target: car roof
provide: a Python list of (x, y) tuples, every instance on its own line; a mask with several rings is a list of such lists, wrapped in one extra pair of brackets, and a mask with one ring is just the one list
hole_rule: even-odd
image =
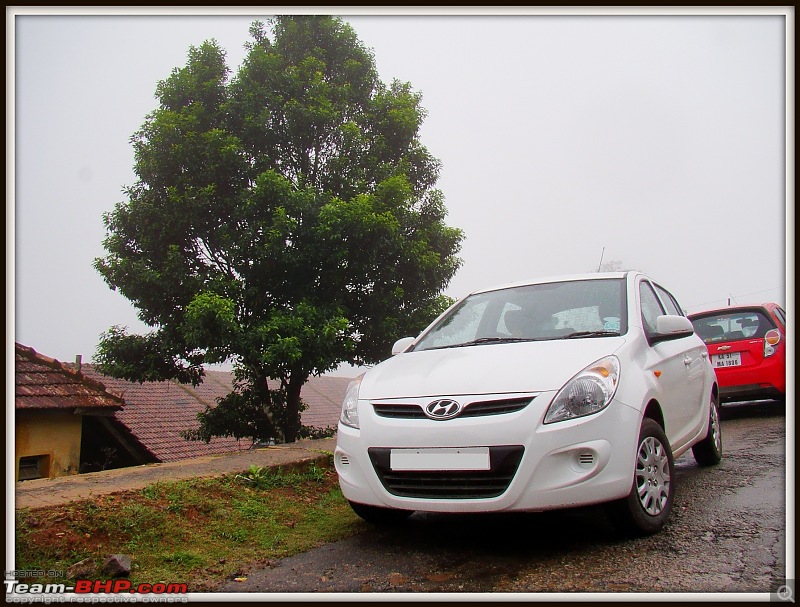
[(502, 284), (486, 288), (483, 288), (472, 291), (469, 295), (484, 293), (506, 289), (546, 283), (582, 280), (615, 279), (622, 279), (631, 274), (641, 274), (638, 272), (625, 271), (627, 272), (599, 272), (577, 274), (550, 276)]
[(757, 309), (768, 309), (781, 306), (779, 304), (772, 302), (765, 302), (767, 303), (753, 304), (746, 304), (716, 308), (695, 312), (687, 315), (688, 318), (698, 317), (717, 314), (721, 314), (736, 313), (742, 311)]

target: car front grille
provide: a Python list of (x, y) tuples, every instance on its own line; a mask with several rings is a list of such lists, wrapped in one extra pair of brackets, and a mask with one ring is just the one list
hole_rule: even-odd
[(396, 496), (429, 499), (476, 499), (497, 497), (506, 491), (516, 473), (524, 452), (524, 446), (499, 446), (490, 448), (490, 471), (392, 471), (390, 465), (390, 448), (370, 448), (368, 452), (374, 468), (381, 482), (388, 492)]
[[(518, 411), (524, 408), (532, 401), (532, 397), (528, 397), (475, 402), (465, 406), (457, 418), (482, 416), (504, 414)], [(428, 419), (424, 412), (422, 406), (415, 404), (373, 403), (373, 407), (377, 415), (381, 417), (403, 419)]]

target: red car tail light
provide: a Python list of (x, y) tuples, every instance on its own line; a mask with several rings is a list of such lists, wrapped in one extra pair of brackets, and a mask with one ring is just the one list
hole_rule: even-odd
[(776, 329), (772, 329), (766, 333), (764, 340), (764, 358), (771, 356), (776, 352), (775, 347), (780, 341), (781, 337), (780, 332)]

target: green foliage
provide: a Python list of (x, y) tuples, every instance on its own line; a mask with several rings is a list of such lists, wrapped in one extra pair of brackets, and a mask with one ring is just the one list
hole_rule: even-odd
[(94, 361), (102, 373), (138, 382), (176, 379), (183, 383), (200, 384), (204, 374), (202, 364), (204, 358), (196, 353), (181, 353), (170, 347), (171, 343), (166, 331), (154, 332), (144, 336), (127, 334), (124, 328), (116, 326), (103, 333)]
[(205, 349), (205, 362), (223, 362), (229, 356), (228, 344), (237, 339), (237, 333), (239, 328), (236, 317), (236, 308), (235, 303), (212, 292), (201, 292), (196, 295), (186, 308), (184, 330), (187, 340)]
[[(259, 487), (235, 477), (162, 482), (140, 491), (101, 497), (60, 506), (16, 510), (15, 562), (18, 569), (63, 572), (80, 560), (90, 559), (99, 566), (109, 554), (130, 554), (134, 565), (129, 579), (133, 584), (175, 581), (189, 583), (189, 592), (212, 592), (242, 570), (262, 566), (264, 562), (304, 552), (323, 543), (342, 539), (362, 530), (363, 525), (342, 496), (333, 468), (322, 464), (302, 471), (276, 473), (262, 472), (265, 478), (280, 479)], [(37, 580), (43, 583), (65, 583), (65, 578), (46, 578)], [(106, 579), (97, 570), (89, 579)]]
[(315, 464), (311, 464), (306, 470), (285, 472), (282, 468), (272, 469), (251, 465), (247, 472), (239, 477), (251, 485), (261, 490), (269, 490), (280, 487), (292, 487), (297, 488), (306, 483), (321, 483), (325, 478), (326, 471)]
[(381, 361), (399, 336), (416, 334), (450, 303), (440, 294), (458, 268), (462, 231), (446, 226), (443, 196), (435, 187), (440, 166), (419, 141), (419, 130), (425, 115), (420, 96), (408, 83), (383, 84), (378, 78), (372, 53), (361, 44), (352, 28), (337, 17), (293, 16), (252, 24), (248, 53), (238, 72), (231, 78), (223, 50), (213, 40), (191, 48), (186, 67), (176, 69), (155, 88), (160, 103), (133, 137), (137, 181), (125, 190), (127, 199), (105, 216), (107, 255), (94, 264), (108, 284), (134, 303), (141, 320), (154, 329), (146, 336), (131, 335), (116, 326), (103, 335), (95, 359), (103, 372), (137, 381), (170, 379), (197, 384), (203, 380), (203, 364), (232, 361), (237, 376), (234, 391), (199, 416), (200, 426), (185, 435), (198, 440), (229, 436), (292, 441), (302, 434), (300, 389), (309, 376), (326, 372), (346, 361), (356, 365)]
[(269, 474), (269, 470), (263, 467), (251, 465), (248, 470), (244, 477), (245, 478), (257, 484), (264, 478)]
[[(205, 411), (198, 414), (199, 427), (181, 432), (184, 437), (193, 440), (202, 440), (208, 442), (215, 436), (232, 436), (238, 439), (250, 437), (267, 439), (280, 435), (281, 414), (286, 410), (286, 392), (279, 390), (270, 390), (267, 385), (267, 379), (263, 377), (260, 381), (244, 382), (237, 382), (232, 392), (218, 400), (215, 407), (207, 407)], [(298, 403), (298, 409), (301, 410), (302, 404)]]
[(312, 427), (303, 425), (300, 430), (298, 438), (303, 439), (315, 439), (332, 438), (336, 436), (337, 428), (336, 426), (330, 426), (323, 428)]
[(206, 562), (203, 556), (181, 550), (179, 550), (163, 556), (163, 561), (168, 564), (172, 564), (187, 568), (194, 568), (202, 565)]

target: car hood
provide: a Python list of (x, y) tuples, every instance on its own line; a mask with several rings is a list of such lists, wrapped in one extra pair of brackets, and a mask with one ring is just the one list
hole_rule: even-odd
[(559, 389), (573, 376), (595, 361), (618, 350), (625, 340), (621, 337), (594, 338), (501, 344), (487, 344), (398, 354), (369, 370), (363, 377), (359, 393), (360, 398), (369, 400), (471, 394), (490, 394), (551, 391)]

